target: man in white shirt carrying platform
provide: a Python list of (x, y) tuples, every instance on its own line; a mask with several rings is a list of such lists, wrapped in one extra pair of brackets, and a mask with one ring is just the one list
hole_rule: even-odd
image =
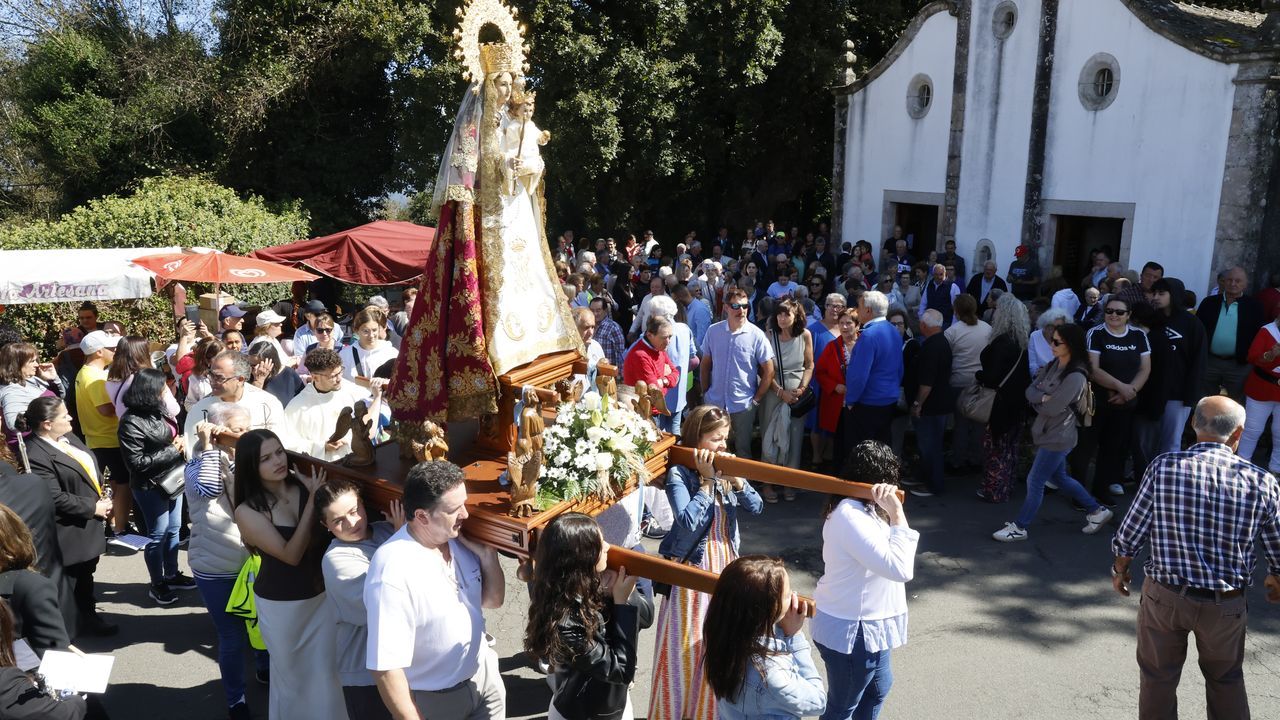
[(407, 522), (372, 557), (363, 594), (368, 614), (367, 668), (372, 672), (383, 701), (396, 720), (497, 720), (505, 717), (505, 690), (499, 673), (497, 657), (487, 643), (482, 608), (500, 608), (505, 596), (505, 579), (494, 550), (459, 535), (462, 524), (467, 518), (467, 494), (461, 469), (445, 460), (417, 464), (405, 479), (402, 501)]
[(337, 461), (351, 452), (352, 440), (350, 432), (333, 442), (329, 442), (343, 409), (352, 407), (356, 402), (364, 402), (370, 409), (370, 415), (375, 417), (385, 409), (380, 397), (387, 380), (379, 378), (370, 379), (372, 393), (354, 382), (343, 380), (343, 363), (337, 352), (331, 349), (314, 348), (306, 354), (303, 362), (313, 380), (285, 407), (285, 423), (288, 428), (289, 449), (328, 461)]

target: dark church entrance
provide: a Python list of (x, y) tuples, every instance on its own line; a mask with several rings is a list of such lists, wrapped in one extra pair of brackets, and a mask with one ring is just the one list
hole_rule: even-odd
[(1123, 218), (1064, 215), (1052, 215), (1055, 229), (1054, 240), (1053, 264), (1062, 268), (1064, 277), (1072, 289), (1079, 291), (1080, 280), (1090, 271), (1090, 255), (1093, 250), (1105, 250), (1113, 262), (1119, 257), (1124, 222)]
[(930, 252), (937, 250), (939, 206), (928, 204), (894, 203), (894, 223), (903, 227), (904, 236), (913, 238), (911, 254), (917, 260), (926, 260)]

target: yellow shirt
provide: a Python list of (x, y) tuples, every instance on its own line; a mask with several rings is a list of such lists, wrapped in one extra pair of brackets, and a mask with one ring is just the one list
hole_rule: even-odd
[(76, 396), (76, 414), (85, 438), (87, 447), (91, 449), (118, 448), (119, 444), (117, 433), (118, 418), (104, 416), (98, 412), (97, 407), (101, 405), (111, 405), (111, 400), (106, 389), (107, 370), (86, 364), (82, 367), (77, 376), (75, 384)]

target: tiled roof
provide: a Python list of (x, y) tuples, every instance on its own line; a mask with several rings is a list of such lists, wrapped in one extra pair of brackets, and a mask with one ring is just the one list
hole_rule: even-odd
[(1263, 13), (1250, 11), (1215, 8), (1171, 0), (1121, 0), (1131, 11), (1156, 32), (1197, 53), (1225, 62), (1235, 62), (1245, 56), (1261, 53), (1272, 54), (1280, 50), (1264, 42), (1261, 27), (1266, 17)]

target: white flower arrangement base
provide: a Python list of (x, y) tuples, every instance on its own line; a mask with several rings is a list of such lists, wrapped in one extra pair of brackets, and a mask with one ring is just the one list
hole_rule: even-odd
[(646, 483), (650, 477), (648, 462), (662, 436), (650, 422), (629, 409), (596, 393), (589, 393), (576, 403), (563, 403), (558, 407), (554, 424), (550, 424), (543, 433), (544, 459), (539, 479), (538, 504), (541, 509), (548, 510), (564, 502), (581, 500), (601, 502), (605, 508), (617, 497), (636, 486), (642, 476)]

